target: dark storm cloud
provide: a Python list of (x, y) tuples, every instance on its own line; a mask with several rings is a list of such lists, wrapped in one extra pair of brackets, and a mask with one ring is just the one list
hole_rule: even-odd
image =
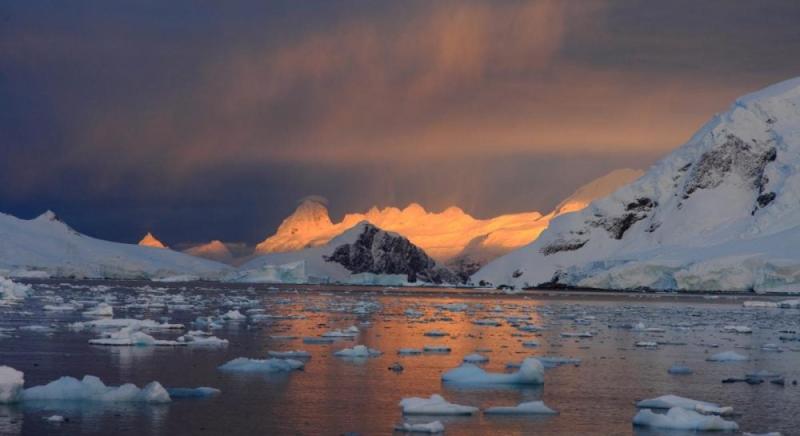
[(715, 112), (723, 109), (738, 95), (798, 74), (800, 63), (800, 4), (791, 1), (569, 2), (552, 1), (466, 2), (96, 2), (5, 2), (0, 13), (0, 210), (28, 217), (51, 207), (81, 231), (107, 238), (133, 241), (147, 229), (172, 243), (213, 239), (257, 241), (272, 231), (300, 197), (315, 193), (327, 197), (335, 214), (381, 205), (402, 205), (415, 200), (435, 210), (455, 203), (480, 216), (535, 209), (546, 211), (577, 186), (620, 166), (643, 167), (684, 140)]

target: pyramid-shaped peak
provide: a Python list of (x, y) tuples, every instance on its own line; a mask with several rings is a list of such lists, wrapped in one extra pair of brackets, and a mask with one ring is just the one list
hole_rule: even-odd
[(138, 243), (138, 245), (143, 246), (157, 248), (168, 248), (149, 231)]

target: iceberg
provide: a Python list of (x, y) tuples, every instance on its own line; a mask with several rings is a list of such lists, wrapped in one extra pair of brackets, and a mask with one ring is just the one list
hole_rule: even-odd
[(677, 430), (708, 431), (735, 431), (739, 429), (738, 424), (732, 421), (727, 421), (717, 416), (711, 416), (703, 415), (694, 411), (684, 409), (679, 407), (675, 407), (668, 410), (667, 414), (659, 414), (647, 409), (640, 410), (633, 419), (633, 424), (637, 426), (651, 427), (664, 429)]
[(0, 404), (13, 403), (18, 401), (24, 384), (24, 373), (8, 366), (0, 366)]
[(288, 372), (304, 368), (304, 363), (300, 361), (292, 359), (280, 359), (276, 358), (264, 359), (253, 359), (241, 357), (232, 360), (222, 365), (218, 369), (223, 371), (238, 372), (264, 373), (277, 372)]
[(475, 365), (468, 363), (463, 364), (459, 367), (442, 374), (442, 382), (474, 385), (489, 384), (544, 384), (544, 367), (540, 361), (535, 358), (526, 358), (517, 372), (509, 374), (499, 373), (490, 373)]
[(471, 415), (480, 410), (476, 407), (455, 404), (447, 402), (443, 397), (437, 394), (433, 394), (430, 398), (421, 398), (417, 397), (405, 398), (399, 403), (403, 410), (403, 414), (408, 415)]
[(698, 406), (706, 408), (719, 408), (718, 404), (696, 400), (675, 395), (666, 395), (640, 401), (635, 405), (639, 408), (662, 409), (682, 408), (689, 410), (695, 410)]
[(45, 385), (36, 386), (24, 390), (20, 398), (23, 401), (84, 401), (117, 402), (167, 403), (171, 401), (169, 394), (160, 383), (154, 381), (141, 388), (129, 383), (118, 387), (106, 386), (98, 377), (87, 375), (81, 380), (71, 377), (62, 377)]

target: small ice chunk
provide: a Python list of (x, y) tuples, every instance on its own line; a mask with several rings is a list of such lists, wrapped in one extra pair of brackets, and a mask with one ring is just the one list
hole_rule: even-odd
[(338, 351), (333, 354), (340, 357), (351, 358), (363, 358), (374, 357), (378, 356), (382, 354), (379, 350), (369, 348), (363, 345), (357, 345), (351, 348), (346, 348)]
[(431, 331), (426, 331), (423, 336), (434, 337), (440, 337), (449, 336), (449, 333), (445, 332), (441, 330), (429, 330)]
[(426, 433), (433, 434), (440, 433), (444, 432), (445, 427), (439, 420), (427, 423), (418, 423), (414, 424), (410, 423), (404, 423), (401, 425), (395, 427), (395, 430), (400, 432), (421, 433)]
[(245, 320), (247, 317), (238, 310), (231, 310), (226, 313), (222, 315), (222, 318), (226, 320), (237, 321)]
[(311, 358), (311, 354), (309, 352), (301, 350), (292, 350), (288, 351), (268, 351), (268, 356), (275, 358), (283, 358), (306, 359)]
[(304, 368), (304, 363), (298, 360), (290, 359), (280, 359), (276, 358), (264, 359), (253, 359), (241, 357), (232, 360), (222, 365), (218, 369), (223, 371), (238, 372), (289, 372), (293, 370), (298, 370)]
[(753, 333), (753, 332), (752, 328), (746, 326), (738, 325), (728, 325), (723, 327), (723, 331), (725, 332), (729, 332), (745, 334), (749, 334)]
[(423, 347), (423, 351), (429, 353), (448, 353), (452, 350), (449, 346), (439, 345), (426, 345)]
[(668, 369), (668, 373), (674, 375), (688, 375), (693, 374), (693, 370), (687, 366), (678, 364), (675, 364)]
[(473, 385), (478, 384), (544, 384), (544, 367), (541, 362), (535, 358), (526, 358), (517, 372), (509, 374), (501, 373), (490, 373), (479, 367), (469, 363), (462, 364), (461, 366), (447, 372), (442, 375), (442, 381), (450, 383), (465, 384)]
[(65, 421), (64, 417), (60, 415), (50, 415), (52, 416), (44, 417), (43, 419), (48, 422), (53, 423), (57, 423), (55, 424), (61, 423)]
[(489, 358), (480, 354), (476, 353), (473, 353), (468, 355), (463, 358), (463, 361), (467, 363), (484, 363), (489, 361)]
[(89, 310), (82, 312), (83, 316), (90, 317), (113, 317), (114, 312), (112, 306), (106, 303), (99, 303), (97, 306)]
[(223, 347), (227, 346), (230, 342), (226, 339), (221, 339), (201, 331), (191, 331), (177, 338), (176, 341), (180, 343), (184, 343), (191, 346)]
[(714, 362), (728, 362), (745, 361), (750, 360), (748, 356), (740, 354), (734, 351), (727, 351), (725, 352), (717, 353), (708, 358), (707, 361)]
[(678, 407), (670, 408), (666, 414), (659, 414), (647, 409), (640, 410), (635, 416), (632, 423), (637, 426), (651, 427), (664, 429), (677, 430), (710, 431), (735, 431), (739, 429), (738, 424), (732, 421), (727, 421), (718, 416), (710, 415), (703, 415), (692, 410), (688, 410)]
[(644, 348), (654, 348), (658, 347), (658, 343), (651, 341), (640, 341), (635, 343), (636, 348), (637, 347)]
[(411, 348), (401, 348), (397, 350), (397, 354), (400, 355), (415, 355), (422, 354), (422, 350), (421, 349)]
[(530, 402), (523, 402), (516, 406), (504, 407), (492, 407), (484, 410), (484, 414), (508, 415), (531, 414), (557, 414), (558, 412), (548, 407), (541, 401), (532, 401)]
[(471, 415), (480, 410), (476, 407), (455, 404), (447, 402), (443, 397), (437, 394), (433, 394), (430, 398), (421, 398), (417, 397), (405, 398), (399, 403), (403, 410), (403, 414), (410, 415)]
[(0, 404), (13, 403), (18, 401), (24, 384), (24, 373), (8, 366), (0, 366)]

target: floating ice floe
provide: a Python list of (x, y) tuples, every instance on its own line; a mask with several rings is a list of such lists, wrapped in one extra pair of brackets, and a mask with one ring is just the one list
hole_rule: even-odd
[(593, 334), (590, 332), (563, 332), (559, 334), (562, 335), (560, 336), (567, 338), (592, 338)]
[(304, 368), (304, 362), (293, 359), (280, 359), (276, 358), (264, 359), (253, 359), (241, 357), (232, 360), (222, 365), (218, 369), (223, 371), (238, 372), (288, 372)]
[(268, 351), (267, 353), (269, 357), (278, 358), (308, 359), (311, 358), (311, 354), (309, 352), (301, 350), (293, 350), (289, 351)]
[(664, 429), (677, 430), (710, 431), (735, 431), (739, 429), (738, 424), (732, 421), (727, 421), (718, 416), (710, 415), (704, 415), (694, 411), (684, 409), (679, 407), (675, 407), (668, 410), (667, 414), (660, 414), (647, 409), (640, 410), (633, 419), (633, 424), (637, 426), (651, 427)]
[(170, 396), (160, 383), (152, 382), (140, 389), (135, 384), (125, 384), (119, 387), (107, 386), (97, 377), (87, 375), (81, 380), (71, 377), (62, 377), (45, 385), (36, 386), (23, 390), (24, 374), (9, 367), (0, 367), (0, 403), (13, 403), (25, 401), (83, 401), (164, 403), (172, 401)]
[(430, 398), (421, 398), (417, 397), (405, 398), (399, 403), (403, 410), (403, 414), (410, 415), (471, 415), (479, 411), (477, 407), (454, 404), (448, 402), (441, 396), (437, 394), (433, 394)]
[(224, 320), (235, 321), (240, 321), (244, 320), (248, 317), (247, 316), (243, 314), (238, 310), (231, 310), (221, 316)]
[(511, 415), (534, 414), (557, 414), (558, 412), (548, 407), (541, 401), (533, 401), (529, 402), (523, 402), (516, 406), (495, 407), (491, 407), (484, 410), (484, 414), (495, 415)]
[(721, 409), (718, 404), (696, 400), (675, 395), (664, 395), (654, 398), (640, 401), (635, 405), (639, 408), (662, 409), (671, 409), (676, 407), (691, 410), (696, 410), (699, 406), (707, 410), (714, 409)]
[(48, 422), (57, 424), (65, 421), (64, 417), (60, 415), (52, 415), (47, 417), (43, 417), (44, 420)]
[(192, 398), (206, 398), (219, 395), (222, 392), (218, 389), (210, 387), (199, 387), (197, 388), (168, 388), (166, 389), (171, 398), (175, 399)]
[(499, 320), (493, 319), (477, 319), (472, 321), (473, 324), (483, 326), (501, 326), (502, 324)]
[(489, 361), (489, 358), (480, 354), (476, 353), (473, 353), (468, 355), (463, 358), (463, 361), (467, 363), (484, 363)]
[(729, 332), (745, 334), (750, 334), (753, 332), (752, 328), (746, 326), (738, 325), (725, 325), (722, 330), (725, 332)]
[(192, 346), (222, 347), (227, 346), (230, 342), (226, 339), (221, 339), (208, 333), (202, 331), (198, 331), (190, 331), (176, 339), (177, 342)]
[(693, 370), (687, 366), (678, 364), (675, 364), (668, 369), (668, 373), (674, 375), (688, 375), (693, 374)]
[(444, 432), (445, 428), (439, 420), (427, 423), (404, 423), (395, 427), (395, 431), (401, 432), (416, 433), (426, 433), (433, 434), (440, 433)]
[(145, 320), (118, 318), (104, 318), (96, 320), (82, 322), (78, 322), (70, 324), (70, 328), (76, 331), (94, 329), (100, 330), (113, 329), (121, 329), (129, 326), (133, 330), (159, 331), (174, 330), (180, 330), (185, 328), (183, 324), (158, 323), (152, 320)]
[(325, 338), (353, 338), (359, 334), (359, 330), (357, 326), (352, 326), (348, 328), (340, 330), (335, 330), (328, 332), (322, 334), (321, 336)]
[(522, 344), (523, 347), (534, 348), (539, 347), (539, 342), (534, 340), (526, 340), (528, 341), (523, 341)]
[(99, 338), (89, 340), (89, 345), (112, 346), (178, 346), (185, 345), (187, 343), (169, 340), (159, 340), (141, 331), (137, 331), (130, 327), (126, 327), (114, 332), (106, 332)]
[[(552, 356), (537, 356), (536, 359), (540, 361), (545, 368), (553, 368), (558, 366), (570, 364), (573, 365), (580, 365), (581, 359), (576, 358), (572, 358)], [(521, 365), (521, 363), (507, 363), (506, 368), (519, 368)]]
[(439, 345), (426, 345), (423, 347), (423, 351), (427, 353), (448, 353), (452, 350), (449, 346)]
[(382, 354), (379, 350), (369, 348), (363, 345), (357, 345), (351, 348), (346, 348), (338, 351), (333, 354), (339, 357), (352, 358), (363, 358), (374, 357), (378, 356)]
[(397, 350), (397, 354), (400, 355), (417, 355), (422, 354), (423, 351), (421, 349), (413, 348), (401, 348)]
[(28, 293), (32, 291), (32, 286), (18, 283), (4, 277), (0, 276), (0, 303), (12, 303), (23, 299), (27, 297)]
[(422, 335), (426, 336), (431, 337), (440, 337), (449, 336), (449, 333), (445, 332), (441, 330), (429, 330), (431, 331), (427, 331)]
[(636, 348), (637, 347), (644, 348), (654, 348), (658, 347), (658, 343), (657, 342), (649, 341), (640, 341), (635, 343)]
[(114, 312), (112, 306), (106, 303), (100, 303), (95, 307), (89, 310), (83, 312), (82, 315), (88, 317), (113, 317)]
[(473, 385), (490, 384), (544, 384), (544, 367), (541, 362), (535, 358), (527, 358), (523, 362), (518, 371), (510, 374), (502, 373), (491, 373), (479, 367), (469, 363), (462, 364), (461, 366), (447, 372), (442, 375), (442, 381), (449, 383)]
[(714, 362), (728, 362), (745, 361), (750, 360), (748, 356), (740, 354), (734, 351), (727, 351), (725, 352), (717, 353), (707, 358), (707, 361)]

